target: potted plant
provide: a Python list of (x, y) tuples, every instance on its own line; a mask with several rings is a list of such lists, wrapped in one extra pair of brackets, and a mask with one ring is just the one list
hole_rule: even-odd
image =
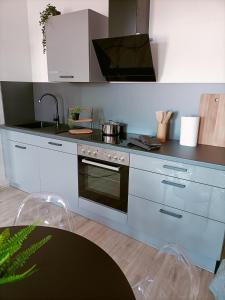
[(40, 19), (39, 24), (41, 27), (42, 34), (43, 36), (42, 41), (43, 49), (43, 53), (47, 52), (46, 51), (46, 36), (45, 27), (46, 23), (50, 16), (54, 16), (62, 14), (61, 13), (61, 12), (57, 10), (55, 6), (53, 6), (50, 4), (48, 4), (45, 9), (41, 12), (40, 13)]
[(49, 235), (37, 242), (33, 244), (28, 248), (22, 251), (18, 252), (21, 248), (24, 242), (30, 234), (36, 227), (35, 223), (21, 229), (16, 233), (12, 237), (8, 228), (4, 229), (0, 235), (0, 285), (3, 285), (12, 282), (18, 281), (26, 278), (32, 274), (37, 271), (36, 265), (34, 265), (27, 270), (22, 272), (23, 273), (16, 274), (16, 271), (21, 268), (22, 268), (29, 258), (32, 255), (51, 239), (51, 235)]
[(80, 115), (81, 109), (79, 106), (74, 107), (71, 111), (71, 116), (73, 120), (78, 120)]

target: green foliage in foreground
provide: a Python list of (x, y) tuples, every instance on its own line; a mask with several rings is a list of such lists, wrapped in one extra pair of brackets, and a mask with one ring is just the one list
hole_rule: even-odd
[(17, 270), (23, 267), (29, 258), (34, 253), (51, 239), (50, 235), (33, 244), (28, 248), (24, 250), (19, 252), (24, 242), (30, 234), (36, 227), (36, 225), (32, 224), (18, 231), (18, 232), (11, 236), (9, 228), (4, 229), (0, 235), (0, 285), (21, 280), (29, 276), (38, 270), (34, 264), (32, 267), (21, 273), (17, 274), (16, 273)]

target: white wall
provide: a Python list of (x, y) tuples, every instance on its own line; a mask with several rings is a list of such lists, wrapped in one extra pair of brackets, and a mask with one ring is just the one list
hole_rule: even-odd
[(151, 0), (150, 25), (150, 35), (157, 44), (158, 50), (158, 71), (159, 81), (164, 82), (212, 82), (225, 83), (225, 0)]
[(27, 0), (28, 16), (29, 31), (30, 39), (31, 59), (32, 67), (32, 78), (34, 82), (48, 82), (47, 71), (47, 63), (46, 56), (43, 52), (42, 45), (41, 43), (42, 39), (41, 28), (39, 24), (40, 13), (46, 6), (51, 1), (51, 5), (55, 5), (58, 10), (62, 13), (66, 13), (83, 9), (89, 8), (94, 10), (105, 15), (108, 15), (108, 0), (56, 0), (52, 1), (46, 0)]
[[(2, 186), (6, 186), (8, 185), (8, 181), (6, 179), (5, 174), (5, 170), (3, 158), (2, 143), (1, 130), (0, 132), (0, 187)], [(1, 87), (1, 83), (0, 85), (0, 124), (4, 124), (4, 120), (3, 107), (2, 100)]]
[[(195, 82), (218, 83), (225, 83), (225, 0), (151, 0), (150, 25), (150, 35), (154, 40), (153, 50), (158, 72), (158, 81), (163, 82)], [(41, 29), (39, 23), (39, 15), (49, 2), (49, 0), (0, 0), (0, 80), (7, 80), (28, 81), (32, 78), (34, 82), (47, 82), (47, 70), (46, 55), (43, 54), (41, 40), (42, 40)], [(57, 9), (64, 13), (87, 8), (93, 9), (103, 14), (108, 15), (108, 0), (52, 0), (51, 4), (56, 5)]]
[(29, 42), (29, 38), (27, 16), (27, 0), (0, 0), (0, 80), (5, 81), (9, 80), (14, 81), (32, 81), (31, 72), (30, 47)]

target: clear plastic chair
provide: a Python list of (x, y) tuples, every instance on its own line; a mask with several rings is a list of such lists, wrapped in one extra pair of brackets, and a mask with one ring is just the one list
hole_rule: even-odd
[(41, 226), (54, 227), (65, 230), (69, 231), (73, 231), (69, 218), (69, 214), (64, 200), (59, 196), (55, 194), (49, 193), (39, 193), (35, 194), (31, 194), (24, 199), (19, 207), (16, 218), (15, 217), (14, 224), (16, 226), (23, 225), (27, 225), (32, 223), (36, 223)]
[(197, 269), (192, 265), (179, 247), (179, 246), (173, 244), (169, 244), (164, 246), (158, 251), (153, 260), (153, 263), (146, 277), (133, 286), (133, 290), (137, 300), (170, 300), (174, 299), (179, 300), (196, 300), (199, 292), (199, 277), (197, 273)]

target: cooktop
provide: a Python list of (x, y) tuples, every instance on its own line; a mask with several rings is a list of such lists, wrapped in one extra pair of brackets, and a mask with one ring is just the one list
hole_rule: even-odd
[(130, 133), (125, 134), (122, 136), (111, 136), (103, 135), (101, 130), (97, 129), (93, 129), (93, 133), (91, 134), (83, 134), (75, 135), (71, 134), (68, 132), (60, 133), (59, 135), (72, 138), (74, 137), (75, 139), (99, 143), (106, 144), (116, 145), (124, 147), (144, 149), (145, 150), (150, 150), (157, 149), (160, 147), (160, 143), (156, 140), (156, 138), (143, 135), (134, 134)]

